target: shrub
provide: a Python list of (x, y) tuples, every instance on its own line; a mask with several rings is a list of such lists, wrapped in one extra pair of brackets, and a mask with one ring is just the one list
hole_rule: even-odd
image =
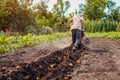
[(53, 33), (53, 29), (51, 27), (47, 26), (43, 26), (41, 29), (41, 34), (49, 34)]

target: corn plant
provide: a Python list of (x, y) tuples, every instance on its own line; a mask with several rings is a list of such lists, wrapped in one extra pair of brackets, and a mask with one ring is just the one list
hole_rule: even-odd
[(85, 30), (88, 32), (103, 32), (116, 31), (120, 31), (120, 23), (118, 22), (113, 21), (109, 21), (105, 20), (107, 21), (95, 20), (90, 20), (92, 21), (88, 20), (86, 21), (85, 22)]

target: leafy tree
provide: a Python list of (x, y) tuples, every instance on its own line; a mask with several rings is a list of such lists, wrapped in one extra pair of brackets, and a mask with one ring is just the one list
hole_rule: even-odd
[(115, 2), (114, 2), (111, 0), (107, 0), (107, 5), (106, 6), (108, 10), (107, 15), (108, 20), (109, 18), (110, 15), (109, 15), (112, 10), (113, 10), (115, 6)]
[(118, 6), (118, 7), (112, 10), (110, 15), (110, 19), (115, 20), (113, 21), (118, 21), (119, 23), (120, 19), (120, 6)]
[(62, 1), (64, 0), (57, 0), (57, 2), (58, 3), (54, 4), (53, 10), (52, 8), (53, 13), (55, 13), (58, 17), (63, 18), (65, 17), (65, 13), (66, 13), (70, 6), (70, 2), (68, 0), (64, 2)]
[(0, 20), (1, 18), (3, 22), (4, 20), (4, 26), (2, 23), (2, 27), (5, 29), (11, 29), (11, 31), (17, 31), (21, 32), (26, 31), (26, 27), (28, 27), (28, 26), (33, 24), (34, 22), (34, 18), (32, 17), (32, 13), (31, 9), (28, 8), (31, 2), (31, 0), (10, 0), (12, 1), (8, 0), (2, 0), (6, 2), (2, 3), (4, 2), (0, 3), (2, 4), (4, 8), (3, 9), (3, 13), (0, 14), (5, 15), (0, 18)]
[(61, 0), (57, 0), (57, 2), (58, 3), (54, 4), (52, 11), (54, 15), (58, 16), (58, 18), (55, 24), (55, 25), (57, 29), (57, 31), (65, 31), (65, 30), (66, 26), (65, 28), (67, 21), (66, 17), (65, 19), (65, 14), (69, 8), (70, 6), (70, 2), (67, 0), (65, 1)]
[(82, 4), (79, 4), (79, 7), (78, 12), (81, 14), (85, 13), (84, 12), (84, 4), (80, 3)]
[(57, 17), (51, 12), (47, 10), (48, 6), (47, 3), (49, 2), (45, 0), (42, 0), (33, 7), (35, 10), (34, 9), (35, 13), (34, 11), (36, 21), (39, 28), (39, 29), (44, 26), (48, 26), (53, 27), (53, 24), (57, 21)]
[(48, 6), (47, 5), (48, 1), (44, 0), (40, 0), (40, 2), (39, 2), (33, 7), (37, 13), (37, 16), (39, 13), (39, 18), (43, 16), (46, 16), (47, 14), (47, 10)]
[(0, 0), (0, 30), (5, 30), (6, 24), (7, 26), (7, 21), (5, 20), (7, 16), (11, 14), (7, 9), (7, 0)]
[(85, 10), (84, 13), (84, 17), (85, 17), (92, 20), (100, 19), (105, 15), (104, 11), (106, 7), (107, 1), (105, 0), (86, 0), (86, 3), (84, 9)]
[(10, 14), (6, 9), (8, 8), (6, 8), (7, 4), (6, 6), (7, 0), (0, 0), (0, 18), (3, 17), (4, 17)]

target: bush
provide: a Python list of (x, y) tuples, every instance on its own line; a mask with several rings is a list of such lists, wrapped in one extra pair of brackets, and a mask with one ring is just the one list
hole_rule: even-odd
[(11, 35), (7, 36), (7, 35), (2, 33), (1, 35), (0, 33), (0, 54), (3, 53), (5, 53), (9, 51), (12, 51), (19, 48), (30, 46), (38, 45), (43, 43), (52, 41), (57, 39), (62, 38), (69, 36), (68, 33), (56, 33), (45, 35), (39, 35), (28, 33), (30, 34), (24, 35)]
[(35, 26), (31, 25), (31, 26), (26, 27), (26, 32), (29, 33), (39, 34), (40, 33), (38, 28)]
[(47, 26), (43, 26), (41, 29), (41, 34), (49, 34), (53, 33), (53, 29), (51, 27)]

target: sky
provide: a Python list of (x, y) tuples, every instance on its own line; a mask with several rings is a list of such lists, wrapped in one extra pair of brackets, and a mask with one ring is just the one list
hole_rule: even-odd
[[(71, 4), (71, 6), (68, 11), (68, 13), (74, 12), (76, 8), (77, 10), (78, 6), (78, 5), (82, 3), (83, 3), (84, 5), (86, 0), (68, 0)], [(48, 7), (49, 12), (51, 9), (52, 11), (53, 5), (58, 1), (56, 0), (49, 0)], [(120, 0), (111, 0), (116, 3), (116, 6), (120, 6)], [(41, 0), (34, 0), (35, 2), (39, 2)], [(63, 0), (65, 1), (67, 0)]]
[[(78, 9), (78, 5), (82, 3), (84, 4), (85, 2), (85, 0), (69, 0), (70, 4), (71, 2), (71, 6), (68, 11), (69, 12), (74, 12), (77, 7)], [(51, 7), (55, 2), (56, 4), (57, 0), (50, 0), (49, 4), (48, 2), (49, 9), (51, 9)], [(64, 1), (65, 1), (66, 0), (64, 0)]]

